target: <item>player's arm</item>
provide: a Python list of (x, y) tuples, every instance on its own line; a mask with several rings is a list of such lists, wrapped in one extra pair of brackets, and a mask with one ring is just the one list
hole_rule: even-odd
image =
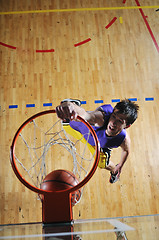
[(97, 126), (103, 126), (104, 122), (104, 116), (103, 112), (98, 110), (98, 109), (94, 111), (90, 112), (85, 111), (85, 109), (71, 102), (64, 102), (57, 106), (56, 108), (56, 112), (58, 117), (65, 121), (65, 119), (73, 120), (77, 120), (77, 116), (80, 116), (87, 121), (92, 125)]
[(122, 150), (121, 155), (121, 159), (119, 163), (116, 167), (114, 172), (117, 172), (118, 170), (118, 174), (117, 176), (119, 177), (123, 166), (127, 159), (130, 153), (130, 138), (127, 134), (123, 142), (120, 146)]

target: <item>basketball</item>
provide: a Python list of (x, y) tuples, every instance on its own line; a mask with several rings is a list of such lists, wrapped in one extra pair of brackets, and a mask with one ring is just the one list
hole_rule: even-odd
[[(67, 170), (54, 170), (46, 176), (41, 184), (41, 188), (42, 190), (51, 191), (58, 191), (68, 189), (77, 185), (79, 182), (75, 175), (71, 172)], [(81, 196), (81, 192), (80, 189), (79, 189), (74, 192), (71, 193), (71, 198), (72, 206), (74, 206), (79, 200)]]

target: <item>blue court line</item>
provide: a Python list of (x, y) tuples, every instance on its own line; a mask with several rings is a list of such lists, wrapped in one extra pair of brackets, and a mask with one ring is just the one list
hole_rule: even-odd
[(98, 103), (103, 103), (103, 100), (96, 100), (93, 102)]
[(35, 104), (26, 104), (27, 109), (28, 108), (33, 107), (35, 107)]
[(137, 101), (137, 98), (129, 98), (130, 101)]
[[(9, 105), (9, 109), (14, 109), (18, 108), (18, 105), (16, 104), (12, 104), (14, 105)], [(52, 103), (43, 103), (43, 107), (52, 107)], [(147, 97), (146, 96), (145, 101), (154, 101), (154, 97)], [(35, 104), (26, 104), (26, 108), (30, 108), (35, 107)], [(111, 99), (111, 102), (114, 103), (120, 102), (120, 99)], [(96, 104), (98, 103), (102, 103), (105, 101), (101, 100), (94, 100), (95, 105)], [(138, 99), (136, 98), (127, 98), (131, 101), (138, 101)], [(85, 101), (81, 101), (81, 104), (85, 104), (88, 103), (84, 100)]]
[(9, 109), (18, 108), (18, 105), (9, 105)]
[(52, 103), (43, 103), (44, 108), (45, 107), (50, 106), (52, 106)]
[(120, 99), (112, 99), (112, 103), (116, 102), (120, 102)]
[(154, 101), (154, 98), (152, 97), (150, 98), (145, 98), (145, 101)]

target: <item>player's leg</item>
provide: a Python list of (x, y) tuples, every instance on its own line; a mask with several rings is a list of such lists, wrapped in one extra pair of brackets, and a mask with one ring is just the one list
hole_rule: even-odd
[(105, 169), (111, 172), (109, 173), (111, 174), (109, 182), (112, 183), (116, 183), (114, 182), (118, 181), (119, 178), (117, 176), (118, 173), (114, 173), (115, 168), (115, 164), (111, 161), (110, 162), (111, 150), (112, 149), (107, 148), (101, 149), (100, 156), (100, 158), (98, 166), (99, 167), (103, 169)]
[(108, 165), (106, 165), (105, 169), (111, 171), (109, 172), (114, 172), (115, 168), (115, 164), (112, 162), (110, 160)]

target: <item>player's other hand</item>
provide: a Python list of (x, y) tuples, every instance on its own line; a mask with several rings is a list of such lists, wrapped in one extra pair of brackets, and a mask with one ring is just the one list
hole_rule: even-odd
[(117, 164), (115, 168), (114, 173), (117, 173), (117, 178), (119, 178), (121, 173), (121, 168), (120, 164)]

